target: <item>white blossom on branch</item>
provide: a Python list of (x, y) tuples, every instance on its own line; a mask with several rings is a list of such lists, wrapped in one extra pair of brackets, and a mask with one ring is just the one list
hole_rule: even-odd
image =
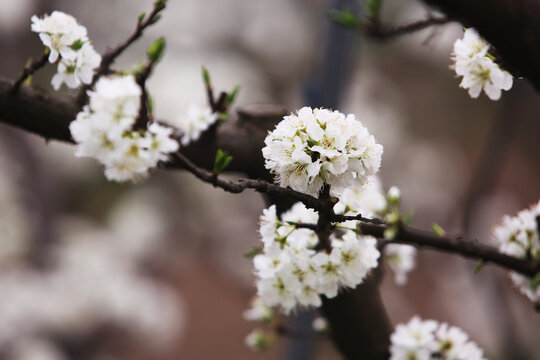
[[(493, 234), (494, 241), (498, 244), (500, 251), (509, 255), (524, 259), (540, 259), (540, 251), (539, 226), (537, 218), (540, 216), (540, 201), (527, 209), (522, 210), (515, 217), (505, 216), (503, 217), (500, 224), (494, 229)], [(537, 278), (529, 278), (514, 272), (510, 272), (510, 277), (519, 290), (533, 302), (538, 302), (540, 299), (540, 284)]]
[(368, 236), (358, 236), (353, 230), (343, 229), (343, 232), (331, 234), (331, 252), (319, 251), (317, 247), (319, 240), (315, 231), (307, 228), (297, 228), (296, 223), (313, 224), (318, 221), (318, 214), (301, 203), (297, 203), (279, 218), (276, 214), (274, 205), (263, 212), (260, 231), (263, 244), (263, 253), (254, 257), (253, 261), (257, 278), (257, 286), (258, 294), (267, 306), (272, 307), (279, 306), (286, 314), (298, 306), (320, 306), (322, 293), (329, 298), (337, 296), (339, 289), (344, 287), (353, 288), (362, 282), (371, 269), (377, 266), (379, 255), (375, 238)]
[(483, 90), (491, 100), (500, 100), (502, 90), (508, 90), (512, 87), (513, 79), (511, 75), (497, 64), (488, 52), (490, 45), (482, 39), (474, 29), (470, 28), (465, 31), (463, 39), (458, 39), (454, 44), (452, 56), (454, 63), (453, 67), (458, 77), (463, 77), (459, 87), (468, 89), (469, 95), (473, 98), (477, 98)]
[(64, 82), (69, 88), (76, 88), (83, 84), (91, 84), (94, 73), (94, 70), (98, 68), (101, 62), (101, 57), (94, 49), (87, 36), (87, 30), (84, 26), (80, 25), (74, 17), (59, 11), (54, 11), (51, 15), (40, 18), (33, 16), (31, 28), (33, 32), (39, 33), (39, 36), (42, 42), (47, 48), (49, 52), (48, 59), (50, 63), (58, 63), (57, 73), (53, 77), (51, 83), (55, 90), (58, 90)]
[(315, 109), (304, 107), (294, 114), (285, 117), (265, 139), (265, 146), (262, 150), (265, 161), (265, 165), (275, 176), (278, 183), (284, 187), (288, 186), (297, 191), (317, 197), (325, 184), (330, 185), (330, 194), (341, 198), (344, 191), (349, 188), (360, 189), (377, 173), (380, 167), (383, 148), (354, 115), (350, 114), (346, 116), (339, 112), (321, 108)]
[(391, 336), (391, 345), (390, 349), (391, 355), (390, 360), (433, 360), (437, 359), (446, 360), (484, 360), (483, 350), (478, 347), (473, 341), (470, 341), (468, 335), (459, 328), (445, 323), (440, 323), (434, 320), (421, 320), (418, 316), (414, 316), (407, 324), (399, 324)]
[(169, 121), (171, 125), (175, 126), (183, 132), (181, 140), (182, 145), (186, 146), (191, 142), (198, 140), (202, 133), (207, 130), (210, 126), (216, 122), (218, 118), (218, 114), (213, 112), (208, 106), (201, 106), (195, 103), (191, 103), (176, 119)]
[(95, 158), (105, 165), (105, 175), (110, 180), (119, 181), (136, 180), (147, 175), (148, 171), (156, 166), (158, 162), (167, 160), (169, 154), (178, 150), (179, 146), (178, 142), (172, 138), (172, 129), (153, 122), (147, 128), (139, 129), (133, 129), (139, 113), (141, 91), (133, 76), (126, 76), (120, 77), (114, 76), (102, 78), (97, 82), (95, 90), (89, 92), (89, 104), (77, 115), (77, 119), (70, 124), (70, 130), (73, 138), (77, 143), (76, 156)]

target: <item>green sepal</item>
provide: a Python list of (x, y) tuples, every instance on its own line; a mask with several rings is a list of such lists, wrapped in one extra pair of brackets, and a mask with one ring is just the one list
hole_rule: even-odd
[(80, 50), (83, 46), (85, 42), (83, 40), (79, 39), (72, 43), (71, 48), (75, 51), (76, 51)]
[(255, 256), (263, 253), (263, 249), (259, 247), (254, 247), (243, 254), (243, 256), (249, 259), (253, 259)]

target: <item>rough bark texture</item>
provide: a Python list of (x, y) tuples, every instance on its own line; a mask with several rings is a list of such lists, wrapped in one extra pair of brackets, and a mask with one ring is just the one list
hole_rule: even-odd
[(0, 78), (0, 121), (33, 133), (45, 138), (47, 140), (56, 140), (72, 142), (69, 130), (69, 123), (74, 119), (77, 112), (77, 107), (73, 99), (62, 97), (39, 90), (23, 86), (15, 94), (11, 92), (13, 82)]

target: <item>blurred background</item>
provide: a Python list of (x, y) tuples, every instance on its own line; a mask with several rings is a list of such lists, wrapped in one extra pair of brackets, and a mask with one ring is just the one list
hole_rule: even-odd
[[(71, 359), (335, 359), (340, 358), (327, 340), (304, 345), (282, 339), (266, 353), (254, 354), (244, 346), (244, 337), (257, 325), (243, 321), (242, 314), (254, 292), (251, 262), (241, 255), (258, 243), (257, 220), (265, 204), (255, 192), (232, 196), (199, 182), (183, 172), (159, 171), (141, 184), (116, 184), (105, 181), (102, 167), (92, 160), (74, 158), (72, 146), (43, 140), (0, 123), (0, 359), (50, 360)], [(434, 221), (451, 233), (465, 233), (488, 243), (491, 229), (504, 214), (512, 214), (540, 199), (540, 100), (525, 80), (516, 80), (513, 89), (495, 103), (483, 96), (473, 101), (449, 69), (452, 44), (462, 33), (460, 24), (449, 24), (383, 43), (372, 42), (328, 22), (327, 12), (332, 8), (360, 6), (357, 0), (171, 0), (161, 22), (125, 53), (117, 65), (128, 69), (143, 58), (146, 47), (159, 36), (167, 36), (168, 52), (149, 83), (158, 117), (173, 119), (191, 102), (206, 102), (200, 75), (201, 64), (208, 68), (218, 91), (242, 86), (237, 106), (261, 102), (283, 104), (291, 111), (305, 105), (334, 107), (345, 113), (353, 112), (385, 147), (381, 174), (384, 186), (399, 185), (404, 196), (403, 209), (414, 211), (416, 227), (429, 228)], [(491, 265), (473, 275), (474, 262), (430, 251), (422, 251), (406, 286), (399, 287), (386, 275), (381, 291), (392, 323), (408, 321), (414, 314), (455, 324), (470, 334), (491, 359), (540, 359), (540, 318), (526, 298), (513, 289), (504, 271)], [(0, 0), (0, 76), (15, 79), (30, 56), (38, 57), (43, 49), (36, 34), (30, 32), (30, 16), (58, 10), (74, 15), (87, 29), (97, 51), (103, 52), (130, 34), (140, 13), (152, 9), (152, 0)], [(400, 24), (426, 16), (427, 9), (417, 1), (387, 0), (382, 15), (388, 24)], [(49, 90), (54, 67), (50, 65), (34, 77), (34, 84)]]

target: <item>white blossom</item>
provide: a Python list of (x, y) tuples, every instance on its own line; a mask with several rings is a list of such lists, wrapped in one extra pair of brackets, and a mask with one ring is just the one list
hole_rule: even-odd
[(312, 323), (312, 327), (316, 332), (323, 333), (328, 331), (329, 330), (329, 326), (328, 321), (324, 318), (319, 316), (314, 319)]
[(59, 56), (64, 59), (69, 60), (75, 60), (77, 56), (76, 52), (73, 48), (73, 44), (78, 41), (83, 42), (87, 40), (87, 31), (85, 27), (78, 24), (77, 20), (72, 16), (60, 11), (53, 11), (51, 15), (40, 18), (34, 15), (31, 19), (32, 21), (31, 30), (39, 34), (39, 36), (44, 45), (49, 48), (50, 52), (49, 59), (49, 63), (54, 63), (58, 60)]
[(510, 89), (513, 83), (513, 79), (511, 75), (492, 60), (494, 59), (488, 54), (489, 46), (478, 34), (473, 28), (465, 30), (463, 39), (456, 40), (452, 56), (454, 63), (453, 67), (457, 76), (463, 77), (459, 87), (468, 89), (469, 95), (473, 98), (477, 98), (482, 89), (491, 100), (498, 100), (501, 96), (501, 91)]
[(460, 329), (454, 326), (450, 326), (445, 323), (441, 324), (434, 320), (421, 320), (418, 316), (414, 316), (407, 324), (399, 324), (390, 338), (391, 342), (390, 352), (391, 352), (390, 360), (433, 360), (437, 359), (446, 360), (484, 360), (483, 351), (473, 342), (468, 339), (468, 335)]
[(72, 16), (59, 11), (54, 11), (50, 16), (46, 16), (41, 19), (36, 16), (32, 16), (32, 23), (31, 27), (32, 31), (39, 33), (39, 37), (43, 43), (50, 51), (48, 60), (52, 63), (58, 62), (57, 72), (53, 77), (51, 81), (53, 88), (57, 91), (64, 82), (70, 88), (76, 88), (83, 84), (87, 84), (91, 83), (95, 69), (101, 64), (101, 57), (94, 49), (87, 36), (87, 31), (85, 27), (78, 24), (77, 20)]
[(245, 343), (247, 347), (254, 351), (263, 351), (267, 349), (272, 343), (274, 338), (272, 334), (260, 329), (255, 329), (247, 335), (245, 339)]
[(343, 191), (340, 201), (334, 206), (334, 211), (339, 214), (353, 215), (360, 214), (364, 217), (375, 217), (384, 210), (387, 206), (386, 198), (382, 191), (382, 185), (378, 177), (374, 177), (360, 189), (348, 188)]
[[(527, 209), (522, 210), (515, 217), (505, 216), (503, 217), (500, 224), (493, 230), (493, 239), (499, 247), (500, 251), (508, 255), (514, 256), (523, 259), (527, 258), (536, 259), (540, 259), (540, 244), (538, 224), (536, 219), (540, 214), (540, 201)], [(510, 277), (513, 282), (520, 290), (525, 295), (533, 302), (538, 302), (540, 299), (540, 286), (539, 282), (516, 273), (510, 273)]]
[(294, 114), (285, 117), (265, 139), (265, 146), (262, 150), (265, 161), (265, 165), (275, 176), (278, 183), (283, 186), (318, 197), (319, 193), (325, 184), (330, 185), (330, 194), (342, 198), (343, 191), (349, 188), (361, 189), (379, 170), (383, 148), (360, 122), (351, 114), (346, 116), (338, 111), (331, 111), (327, 109), (312, 109), (308, 107), (304, 107)]
[(172, 138), (173, 132), (171, 128), (155, 123), (151, 123), (145, 128), (136, 130), (132, 129), (139, 115), (141, 91), (133, 76), (112, 77), (102, 78), (98, 81), (94, 91), (89, 91), (89, 103), (70, 125), (70, 129), (73, 139), (78, 143), (76, 156), (95, 158), (105, 165), (105, 174), (108, 179), (118, 181), (136, 180), (146, 176), (149, 170), (157, 165), (159, 161), (168, 161), (169, 154), (178, 150), (179, 146), (178, 141)]
[(191, 142), (198, 140), (202, 133), (218, 120), (218, 113), (212, 112), (211, 108), (207, 106), (201, 106), (196, 103), (191, 103), (183, 113), (181, 113), (179, 117), (171, 121), (171, 125), (175, 126), (183, 132), (181, 140), (182, 145), (186, 146)]
[(394, 272), (394, 276), (395, 282), (399, 285), (404, 285), (407, 281), (407, 275), (415, 266), (416, 250), (413, 246), (398, 244), (392, 244), (392, 243), (385, 246), (383, 259), (385, 263), (389, 265), (390, 269)]
[(252, 321), (257, 321), (261, 322), (266, 323), (270, 322), (274, 317), (272, 309), (268, 307), (260, 297), (254, 297), (251, 303), (251, 308), (243, 312), (243, 316), (245, 320)]
[(94, 49), (90, 43), (85, 43), (76, 53), (76, 58), (71, 60), (69, 59), (61, 59), (59, 62), (57, 72), (53, 77), (51, 81), (53, 88), (57, 91), (61, 86), (63, 82), (70, 88), (76, 88), (83, 84), (89, 84), (92, 82), (94, 71), (101, 63), (101, 57)]
[(354, 231), (348, 230), (331, 236), (331, 252), (327, 253), (315, 249), (319, 241), (316, 232), (307, 228), (296, 228), (296, 223), (317, 224), (318, 214), (301, 203), (297, 203), (288, 211), (278, 217), (273, 206), (265, 210), (261, 218), (260, 232), (263, 244), (263, 253), (254, 257), (253, 262), (257, 279), (257, 293), (268, 307), (280, 307), (283, 312), (288, 313), (298, 306), (321, 306), (321, 293), (330, 298), (336, 296), (340, 288), (345, 287), (353, 288), (360, 284), (372, 268), (376, 267), (379, 255), (374, 238), (367, 236), (357, 236)]

